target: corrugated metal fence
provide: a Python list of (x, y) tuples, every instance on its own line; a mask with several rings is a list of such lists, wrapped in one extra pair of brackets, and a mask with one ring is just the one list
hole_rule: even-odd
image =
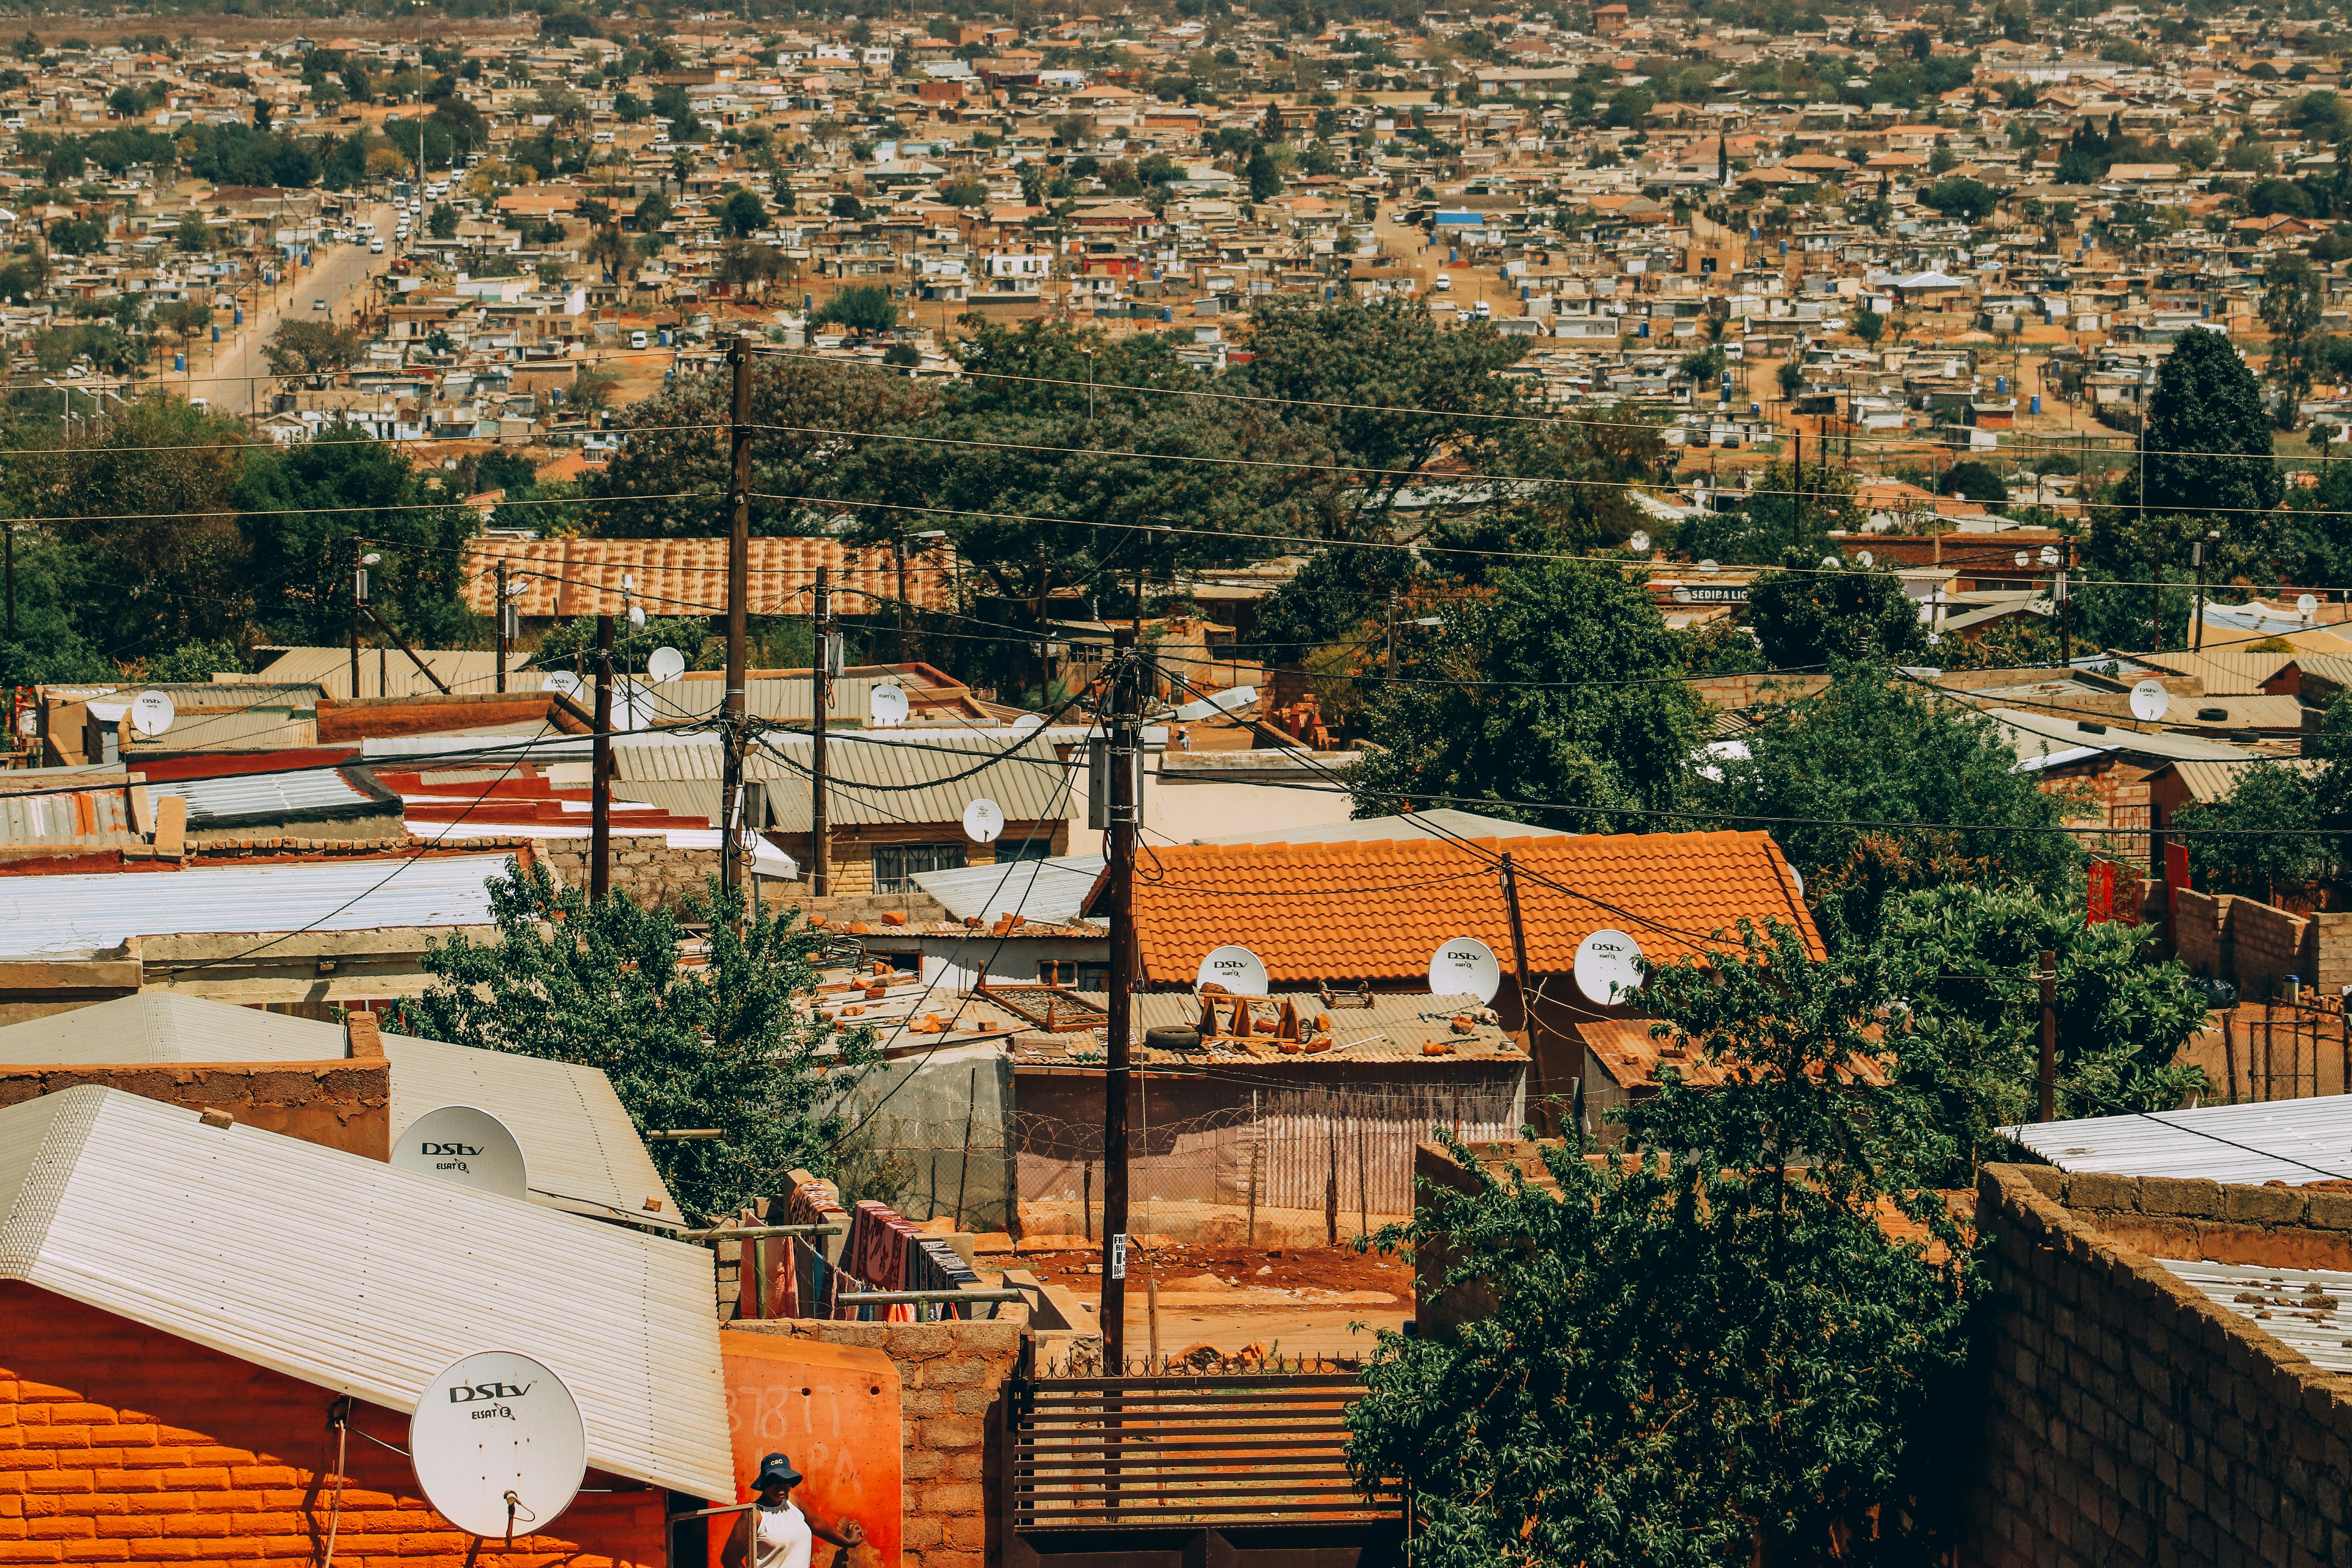
[[(1455, 1084), (1389, 1084), (1360, 1089), (1273, 1088), (1253, 1090), (1253, 1101), (1174, 1124), (1132, 1127), (1130, 1190), (1135, 1201), (1248, 1206), (1323, 1211), (1336, 1191), (1338, 1211), (1354, 1219), (1402, 1216), (1413, 1209), (1413, 1149), (1440, 1126), (1475, 1142), (1517, 1137), (1521, 1107), (1510, 1084), (1469, 1080)], [(1022, 1112), (1015, 1117), (1021, 1201), (1100, 1202), (1102, 1127)]]

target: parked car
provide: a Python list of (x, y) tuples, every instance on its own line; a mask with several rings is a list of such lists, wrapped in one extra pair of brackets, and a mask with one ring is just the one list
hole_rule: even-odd
[(383, 254), (385, 250), (385, 244), (382, 237), (373, 237), (369, 239), (369, 249), (371, 254)]

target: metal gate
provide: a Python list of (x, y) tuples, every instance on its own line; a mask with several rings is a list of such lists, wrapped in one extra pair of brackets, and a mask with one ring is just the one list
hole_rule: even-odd
[(1085, 1568), (1113, 1562), (1137, 1568), (1160, 1561), (1280, 1562), (1284, 1568), (1365, 1568), (1386, 1558), (1402, 1526), (1395, 1500), (1364, 1494), (1349, 1476), (1344, 1458), (1347, 1412), (1365, 1393), (1353, 1372), (1254, 1372), (1194, 1375), (1015, 1378), (1005, 1385), (1003, 1500), (1008, 1568)]

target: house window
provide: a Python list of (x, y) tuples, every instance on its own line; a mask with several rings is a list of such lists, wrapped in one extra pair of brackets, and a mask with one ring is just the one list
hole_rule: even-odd
[(1015, 839), (1009, 837), (1001, 837), (996, 843), (996, 859), (998, 863), (1044, 860), (1051, 857), (1050, 833)]
[(958, 841), (949, 843), (877, 846), (874, 852), (874, 890), (878, 893), (900, 893), (918, 890), (911, 879), (916, 874), (943, 868), (961, 868), (966, 864), (965, 846)]

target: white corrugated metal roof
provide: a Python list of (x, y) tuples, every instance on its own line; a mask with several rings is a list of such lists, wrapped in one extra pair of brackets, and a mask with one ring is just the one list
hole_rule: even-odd
[(466, 1354), (498, 1348), (539, 1359), (566, 1382), (584, 1418), (589, 1463), (610, 1473), (713, 1500), (732, 1497), (734, 1479), (708, 1251), (494, 1196), (256, 1128), (205, 1126), (197, 1111), (88, 1086), (0, 1110), (0, 1274), (329, 1390), (407, 1412), (438, 1372)]
[[(468, 1104), (489, 1111), (506, 1123), (524, 1150), (532, 1193), (577, 1212), (614, 1213), (648, 1223), (677, 1224), (682, 1216), (605, 1074), (593, 1068), (388, 1034), (382, 1040), (392, 1067), (392, 1121), (394, 1136), (425, 1112), (449, 1104)], [(646, 1209), (647, 1197), (660, 1200), (658, 1209)]]
[(381, 800), (361, 788), (336, 768), (310, 768), (298, 771), (243, 773), (208, 779), (160, 781), (147, 786), (154, 796), (179, 795), (188, 801), (187, 825), (193, 827), (238, 822), (289, 820), (299, 817), (332, 817), (394, 811), (396, 803)]
[(344, 1058), (349, 1047), (345, 1030), (339, 1026), (168, 992), (151, 991), (0, 1027), (0, 1063), (14, 1065), (121, 1064), (144, 1062), (202, 1063), (333, 1060)]
[[(2252, 1322), (2315, 1364), (2341, 1373), (2352, 1370), (2352, 1314), (2344, 1310), (2352, 1300), (2352, 1273), (2336, 1270), (2157, 1258), (2157, 1262), (2220, 1309)], [(2333, 1306), (2319, 1299), (2335, 1298)]]
[[(286, 649), (261, 672), (266, 682), (315, 685), (331, 699), (345, 700), (352, 698), (352, 658), (348, 647), (302, 647)], [(359, 660), (360, 697), (438, 695), (439, 689), (402, 650), (371, 648), (362, 650)], [(419, 649), (425, 661), (456, 694), (492, 694), (496, 689), (496, 650)], [(509, 692), (541, 689), (541, 678), (519, 679), (514, 672), (523, 656), (509, 655)], [(239, 695), (238, 689), (231, 686), (229, 695)]]
[(921, 891), (939, 901), (953, 920), (975, 918), (991, 922), (1003, 913), (1019, 914), (1028, 921), (1061, 925), (1078, 920), (1083, 900), (1105, 869), (1105, 858), (1097, 854), (971, 866), (916, 873), (912, 879)]
[[(835, 826), (887, 823), (958, 824), (973, 797), (994, 799), (1009, 823), (1069, 816), (1073, 796), (1065, 781), (1068, 769), (1047, 740), (1006, 732), (900, 731), (834, 735), (829, 738), (830, 820)], [(715, 811), (722, 753), (715, 739), (653, 737), (614, 743), (618, 795), (639, 781), (702, 784), (709, 791), (707, 807), (694, 795), (663, 802), (673, 812), (706, 816)], [(814, 744), (806, 735), (770, 735), (745, 756), (745, 778), (767, 783), (772, 826), (784, 833), (803, 833), (810, 829), (808, 769)], [(1001, 753), (1004, 757), (948, 784), (929, 782), (961, 773)]]
[(2062, 1170), (2132, 1176), (2207, 1179), (2228, 1184), (2258, 1184), (2275, 1180), (2296, 1185), (2329, 1178), (2352, 1180), (2352, 1097), (2327, 1097), (2081, 1119), (2001, 1128), (2005, 1135)]
[(504, 856), (366, 858), (289, 865), (203, 868), (177, 871), (0, 878), (0, 955), (30, 955), (114, 947), (130, 936), (483, 925), (491, 924), (487, 879), (506, 870)]

